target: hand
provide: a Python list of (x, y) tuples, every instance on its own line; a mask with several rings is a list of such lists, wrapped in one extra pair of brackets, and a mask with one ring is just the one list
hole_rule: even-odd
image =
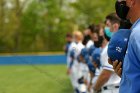
[(97, 91), (93, 89), (93, 93), (101, 93), (101, 90)]
[(122, 62), (118, 62), (118, 60), (117, 60), (113, 62), (109, 59), (108, 60), (109, 64), (113, 65), (113, 70), (114, 68), (115, 73), (117, 73), (117, 75), (121, 77), (122, 73)]
[(88, 85), (88, 82), (85, 78), (84, 80), (84, 84)]
[(92, 85), (90, 84), (89, 83), (88, 90), (90, 93), (91, 91)]
[(67, 70), (67, 75), (70, 75), (71, 73), (71, 69), (69, 67)]

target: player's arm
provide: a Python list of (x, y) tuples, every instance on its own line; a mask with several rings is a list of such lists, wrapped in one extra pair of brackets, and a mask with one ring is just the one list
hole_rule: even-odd
[(96, 83), (94, 87), (94, 90), (98, 91), (99, 90), (100, 90), (103, 85), (108, 81), (112, 74), (112, 71), (104, 69), (103, 70), (99, 77), (98, 78)]
[(92, 71), (88, 71), (90, 72), (90, 80), (88, 88), (88, 90), (89, 92), (92, 86), (92, 79), (93, 79), (95, 75)]
[(74, 57), (75, 53), (74, 50), (71, 50), (70, 53), (70, 59), (71, 57), (70, 62), (68, 66), (67, 73), (68, 75), (71, 74), (71, 69), (73, 65)]
[(93, 79), (95, 75), (91, 70), (90, 73), (90, 86), (92, 86), (92, 79)]
[(92, 63), (90, 65), (90, 61), (88, 65), (90, 77), (90, 82), (89, 82), (91, 86), (92, 84), (92, 79), (94, 78), (95, 74), (95, 68)]

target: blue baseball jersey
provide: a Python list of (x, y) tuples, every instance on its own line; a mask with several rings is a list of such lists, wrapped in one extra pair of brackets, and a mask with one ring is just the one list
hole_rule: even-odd
[(140, 19), (132, 26), (131, 30), (132, 28), (132, 30), (128, 44), (128, 46), (124, 60), (123, 65), (122, 78), (120, 88), (120, 93), (140, 93)]

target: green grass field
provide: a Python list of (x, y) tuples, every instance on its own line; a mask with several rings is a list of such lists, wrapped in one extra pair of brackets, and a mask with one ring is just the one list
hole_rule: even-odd
[(70, 83), (70, 81), (67, 75), (66, 74), (66, 66), (64, 65), (37, 65), (34, 67), (33, 65), (33, 67), (29, 65), (17, 65), (13, 66), (0, 66), (0, 93), (73, 93), (72, 87)]

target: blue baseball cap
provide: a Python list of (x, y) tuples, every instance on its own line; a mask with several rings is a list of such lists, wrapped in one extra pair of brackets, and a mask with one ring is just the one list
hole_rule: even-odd
[(87, 58), (89, 58), (88, 51), (86, 48), (83, 48), (80, 53), (80, 54), (77, 59), (79, 60), (80, 55), (81, 56), (85, 59), (86, 62), (86, 64), (89, 59)]
[(96, 48), (92, 54), (92, 61), (96, 63), (96, 65), (97, 63), (99, 67), (100, 65), (100, 60), (101, 48)]
[(81, 51), (80, 55), (84, 57), (85, 58), (88, 54), (88, 50), (85, 48), (84, 47)]
[(114, 33), (114, 34), (111, 39), (108, 46), (108, 54), (109, 58), (113, 61), (118, 60), (119, 61), (123, 61), (123, 59), (124, 59), (127, 48), (128, 43), (131, 32), (131, 30), (129, 29), (120, 29), (118, 32)]
[(90, 72), (95, 73), (95, 68), (91, 61), (89, 60), (87, 63), (87, 65), (89, 69), (89, 71), (92, 71)]
[(89, 69), (92, 73), (95, 73), (95, 68), (92, 63), (90, 59), (89, 58), (89, 54), (87, 49), (85, 48), (84, 47), (81, 51), (80, 55), (83, 56)]

